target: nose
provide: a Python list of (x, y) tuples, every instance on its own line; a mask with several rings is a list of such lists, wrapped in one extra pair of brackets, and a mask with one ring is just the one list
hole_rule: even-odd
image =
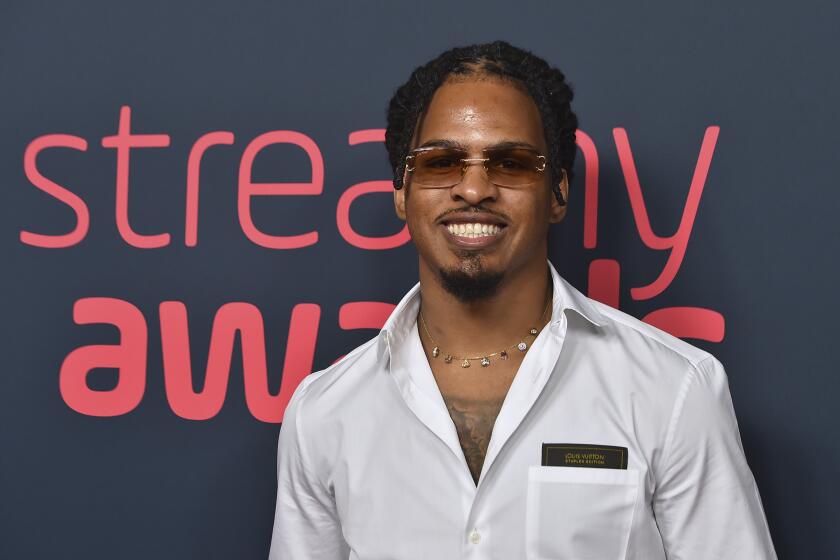
[(450, 189), (450, 193), (452, 200), (461, 201), (471, 205), (477, 205), (488, 200), (495, 201), (498, 195), (498, 187), (494, 184), (490, 182), (486, 170), (481, 162), (469, 162), (463, 174), (461, 181)]

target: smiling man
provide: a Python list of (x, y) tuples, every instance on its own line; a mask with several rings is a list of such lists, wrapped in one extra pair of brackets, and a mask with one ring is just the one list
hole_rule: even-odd
[(278, 449), (278, 495), (270, 557), (275, 560), (517, 558), (619, 560), (710, 559), (757, 560), (775, 558), (757, 488), (744, 456), (723, 367), (713, 356), (619, 311), (587, 298), (564, 280), (546, 258), (549, 227), (565, 218), (575, 151), (576, 118), (570, 107), (572, 92), (561, 72), (532, 54), (502, 42), (451, 49), (415, 71), (390, 102), (386, 143), (394, 173), (396, 213), (407, 223), (419, 256), (419, 281), (400, 302), (378, 335), (329, 368), (309, 375), (297, 389), (285, 413)]

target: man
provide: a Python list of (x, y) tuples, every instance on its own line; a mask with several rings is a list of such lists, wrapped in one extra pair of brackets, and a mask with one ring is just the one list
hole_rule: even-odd
[(406, 221), (419, 255), (419, 283), (401, 300), (379, 335), (328, 368), (307, 377), (296, 391), (285, 414), (279, 439), (277, 508), (270, 557), (275, 560), (516, 558), (617, 560), (712, 559), (750, 560), (776, 558), (757, 489), (743, 452), (723, 367), (712, 355), (583, 295), (560, 277), (547, 258), (548, 226), (565, 218), (578, 123), (569, 105), (573, 95), (561, 72), (530, 53), (500, 42), (450, 50), (417, 70), (396, 93), (389, 107), (386, 144), (395, 174), (395, 212)]

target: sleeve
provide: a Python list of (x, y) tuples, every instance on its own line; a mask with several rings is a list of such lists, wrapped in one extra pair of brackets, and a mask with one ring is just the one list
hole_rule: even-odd
[(277, 463), (278, 485), (274, 523), (268, 560), (348, 560), (350, 550), (344, 540), (333, 496), (329, 489), (322, 484), (311, 464), (307, 462), (299, 410), (306, 383), (298, 386), (284, 414), (278, 441), (278, 458)]
[(710, 356), (694, 367), (684, 383), (677, 398), (665, 442), (662, 467), (657, 477), (653, 500), (654, 514), (668, 560), (776, 560), (776, 556), (756, 484), (745, 458), (725, 371), (718, 360)]

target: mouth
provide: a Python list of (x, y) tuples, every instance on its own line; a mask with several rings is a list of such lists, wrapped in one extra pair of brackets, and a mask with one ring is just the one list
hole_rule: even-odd
[(445, 222), (440, 225), (443, 229), (445, 236), (450, 243), (458, 248), (477, 249), (488, 247), (498, 243), (504, 236), (506, 229), (506, 225), (493, 223), (489, 223), (477, 221), (473, 222)]

